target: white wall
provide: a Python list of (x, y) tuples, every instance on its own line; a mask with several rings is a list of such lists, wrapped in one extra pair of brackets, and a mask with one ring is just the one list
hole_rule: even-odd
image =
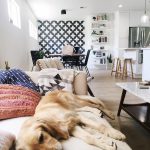
[(25, 0), (16, 0), (20, 7), (21, 17), (21, 29), (18, 28), (9, 22), (7, 0), (0, 0), (0, 68), (4, 68), (4, 62), (7, 61), (8, 61), (11, 68), (14, 67), (21, 68), (25, 70), (27, 70), (31, 69), (31, 65), (32, 65), (31, 61), (30, 50), (34, 49), (38, 49), (38, 44), (37, 40), (33, 39), (34, 38), (29, 37), (29, 29), (28, 22), (29, 18), (37, 27), (37, 23), (36, 19), (28, 6)]

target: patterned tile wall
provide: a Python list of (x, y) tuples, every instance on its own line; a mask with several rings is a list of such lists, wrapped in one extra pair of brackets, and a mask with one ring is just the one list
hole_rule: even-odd
[(80, 47), (80, 50), (82, 54), (85, 50), (84, 47), (85, 43), (84, 38), (85, 38), (84, 29), (85, 29), (84, 25), (84, 21), (38, 21), (38, 30), (39, 42), (40, 50), (42, 50), (46, 55), (55, 53), (57, 54), (61, 53), (61, 50), (63, 46), (66, 42), (74, 46)]

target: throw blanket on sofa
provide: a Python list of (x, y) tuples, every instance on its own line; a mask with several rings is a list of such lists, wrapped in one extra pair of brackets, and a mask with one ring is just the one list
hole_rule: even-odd
[(44, 69), (40, 71), (40, 75), (38, 80), (39, 88), (40, 88), (40, 92), (44, 95), (45, 93), (49, 91), (53, 91), (57, 89), (58, 90), (62, 90), (60, 89), (66, 90), (72, 92), (73, 92), (73, 87), (72, 85), (74, 80), (75, 72), (73, 69), (68, 69), (58, 70), (54, 68), (49, 68), (51, 69)]

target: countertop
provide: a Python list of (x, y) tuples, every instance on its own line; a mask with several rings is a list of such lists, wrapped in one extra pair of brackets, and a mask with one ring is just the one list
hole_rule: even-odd
[(126, 48), (123, 50), (128, 51), (132, 51), (141, 50), (143, 48)]

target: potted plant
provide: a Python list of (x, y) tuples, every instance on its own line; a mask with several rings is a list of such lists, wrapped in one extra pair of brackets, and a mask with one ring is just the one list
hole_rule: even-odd
[(42, 59), (44, 56), (44, 52), (42, 51), (38, 51), (37, 53), (37, 57), (40, 59)]
[(112, 63), (112, 57), (111, 53), (108, 57), (107, 55), (108, 65), (108, 69), (111, 69)]
[(107, 59), (109, 63), (112, 63), (112, 56), (111, 53), (108, 57), (107, 55)]

